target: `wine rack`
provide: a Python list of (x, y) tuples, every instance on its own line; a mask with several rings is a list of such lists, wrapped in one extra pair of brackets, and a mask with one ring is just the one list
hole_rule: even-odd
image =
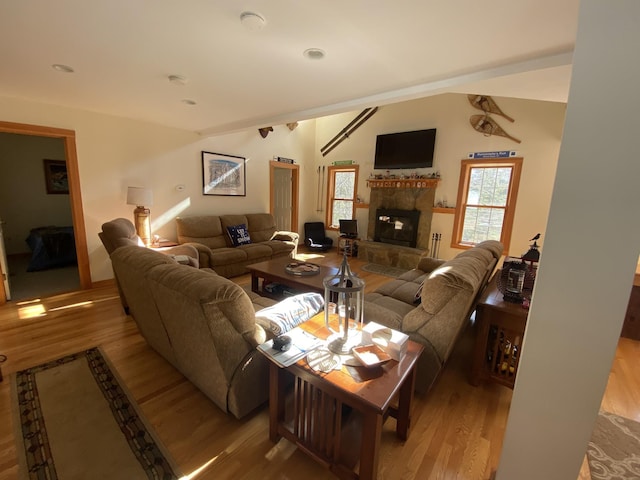
[(513, 388), (517, 374), (518, 368), (523, 346), (523, 339), (526, 326), (528, 311), (519, 304), (505, 302), (497, 284), (497, 278), (498, 272), (490, 282), (476, 307), (476, 343), (470, 381), (474, 385), (478, 385), (481, 380), (492, 381)]

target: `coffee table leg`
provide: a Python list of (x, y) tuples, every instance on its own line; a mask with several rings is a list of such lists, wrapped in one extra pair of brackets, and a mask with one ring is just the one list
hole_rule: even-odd
[(254, 293), (260, 293), (258, 289), (259, 287), (259, 278), (256, 272), (252, 272), (251, 279), (251, 288)]
[(380, 443), (382, 427), (382, 415), (371, 412), (364, 413), (362, 429), (362, 436), (360, 460), (359, 480), (375, 480), (377, 477)]
[(280, 436), (278, 433), (279, 424), (284, 420), (285, 406), (285, 402), (284, 381), (282, 377), (281, 370), (278, 366), (271, 362), (270, 361), (269, 388), (269, 437), (271, 441), (275, 443), (279, 440)]

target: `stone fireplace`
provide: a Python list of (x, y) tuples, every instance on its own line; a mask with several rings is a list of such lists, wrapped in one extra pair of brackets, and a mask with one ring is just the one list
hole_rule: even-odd
[[(438, 179), (419, 180), (368, 180), (371, 191), (369, 205), (367, 240), (359, 242), (359, 257), (370, 262), (404, 268), (414, 268), (419, 257), (430, 249), (432, 212)], [(415, 243), (414, 247), (403, 244), (393, 244), (376, 241), (376, 230), (377, 214), (380, 209), (386, 210), (411, 211), (419, 211)]]

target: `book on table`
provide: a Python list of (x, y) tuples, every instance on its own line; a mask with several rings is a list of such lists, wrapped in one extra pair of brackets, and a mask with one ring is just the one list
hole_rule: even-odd
[(309, 352), (324, 344), (324, 341), (307, 332), (299, 327), (296, 327), (284, 334), (291, 338), (291, 345), (289, 349), (285, 351), (277, 350), (273, 348), (273, 340), (270, 340), (258, 346), (258, 349), (261, 351), (273, 361), (281, 367), (287, 367), (295, 363), (306, 356)]

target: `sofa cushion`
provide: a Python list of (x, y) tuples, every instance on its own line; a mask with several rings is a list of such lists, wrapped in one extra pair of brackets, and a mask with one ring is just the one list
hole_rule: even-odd
[(210, 267), (216, 271), (216, 266), (233, 264), (245, 262), (247, 259), (247, 253), (245, 249), (240, 247), (237, 248), (228, 247), (213, 249), (210, 261)]
[(238, 246), (251, 243), (251, 238), (248, 230), (246, 224), (240, 224), (238, 225), (228, 226), (227, 231), (233, 246)]
[(420, 284), (412, 281), (404, 281), (396, 278), (387, 282), (374, 291), (385, 296), (391, 297), (397, 300), (405, 303), (410, 306), (414, 306), (416, 292)]
[(273, 252), (271, 248), (263, 243), (253, 243), (240, 246), (237, 248), (245, 252), (247, 260), (253, 263), (271, 258)]
[[(211, 249), (227, 247), (231, 247), (231, 243), (225, 230), (223, 230), (222, 224), (219, 216), (211, 215), (203, 215), (199, 216), (176, 217), (177, 238), (180, 244), (193, 242), (203, 244)], [(241, 221), (234, 224), (245, 223)]]
[(247, 224), (253, 240), (255, 242), (265, 242), (270, 240), (273, 236), (277, 229), (274, 217), (268, 213), (254, 213), (252, 214), (246, 214)]
[(367, 323), (372, 321), (386, 326), (393, 329), (402, 330), (402, 321), (404, 316), (416, 307), (407, 304), (399, 300), (374, 292), (365, 294), (364, 309), (364, 322)]

